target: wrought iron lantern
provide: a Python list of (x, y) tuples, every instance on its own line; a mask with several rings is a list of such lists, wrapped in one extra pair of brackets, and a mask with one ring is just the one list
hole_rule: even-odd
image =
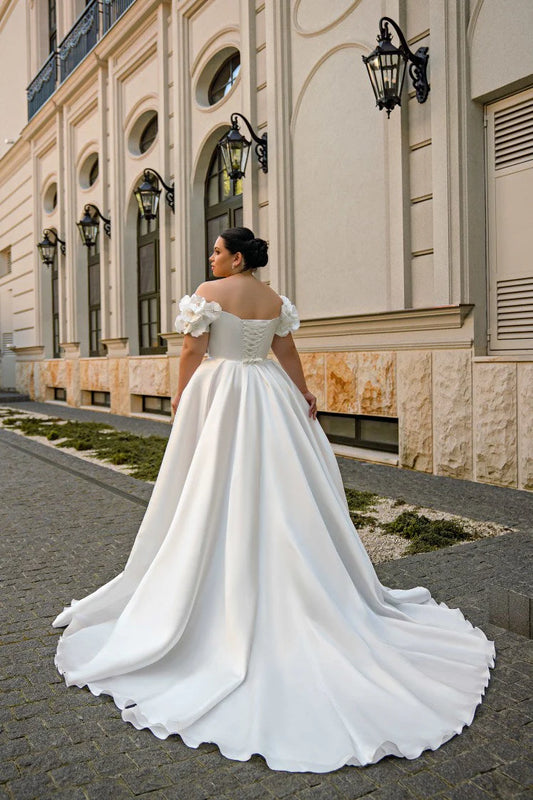
[[(367, 68), (371, 83), (376, 99), (376, 103), (380, 110), (386, 109), (388, 118), (395, 105), (401, 105), (401, 94), (404, 82), (407, 66), (409, 62), (409, 74), (412, 80), (418, 102), (426, 102), (430, 88), (427, 79), (428, 47), (420, 47), (414, 54), (409, 48), (402, 32), (398, 25), (389, 17), (382, 17), (379, 23), (378, 45), (369, 56), (361, 56)], [(400, 39), (400, 44), (397, 48), (392, 42), (392, 35), (388, 28), (390, 23)]]
[(154, 169), (146, 169), (143, 174), (143, 181), (137, 188), (134, 193), (138, 204), (140, 213), (145, 219), (150, 220), (155, 219), (157, 215), (161, 190), (158, 185), (157, 180), (161, 183), (165, 190), (166, 194), (166, 201), (173, 212), (175, 212), (174, 201), (174, 184), (168, 186)]
[(242, 135), (237, 121), (237, 117), (241, 118), (245, 123), (253, 140), (256, 144), (255, 149), (259, 162), (264, 173), (268, 173), (268, 157), (267, 132), (263, 133), (262, 137), (258, 137), (252, 128), (248, 120), (240, 113), (232, 113), (231, 118), (232, 126), (225, 136), (218, 142), (222, 155), (225, 167), (230, 179), (235, 180), (242, 178), (245, 174), (251, 142)]
[(37, 245), (43, 264), (48, 267), (52, 266), (54, 263), (58, 244), (63, 255), (66, 255), (66, 242), (60, 239), (55, 231), (51, 229), (45, 229), (43, 232), (43, 239)]
[(99, 231), (99, 218), (104, 222), (104, 231), (109, 238), (111, 235), (111, 221), (103, 216), (98, 208), (92, 204), (87, 204), (84, 208), (84, 215), (80, 221), (76, 224), (78, 228), (83, 245), (89, 248), (94, 247), (96, 244)]

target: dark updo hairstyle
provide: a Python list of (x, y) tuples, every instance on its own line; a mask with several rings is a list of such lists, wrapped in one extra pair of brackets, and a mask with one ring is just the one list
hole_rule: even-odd
[(228, 228), (220, 234), (225, 243), (226, 248), (233, 254), (242, 253), (244, 261), (244, 266), (243, 270), (252, 270), (266, 265), (268, 261), (268, 243), (264, 240), (259, 238), (255, 238), (253, 233), (250, 229), (243, 227)]

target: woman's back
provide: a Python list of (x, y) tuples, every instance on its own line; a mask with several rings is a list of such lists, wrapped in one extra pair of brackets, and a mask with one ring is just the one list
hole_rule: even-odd
[(198, 287), (196, 293), (208, 300), (218, 302), (223, 310), (243, 319), (274, 319), (280, 315), (282, 302), (281, 298), (276, 292), (249, 273), (240, 273), (221, 280), (205, 282)]

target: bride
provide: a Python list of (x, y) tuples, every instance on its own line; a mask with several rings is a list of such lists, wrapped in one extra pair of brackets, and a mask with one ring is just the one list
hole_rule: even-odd
[(217, 281), (207, 282), (181, 300), (175, 326), (184, 336), (172, 430), (152, 496), (123, 572), (85, 598), (73, 601), (53, 621), (55, 627), (68, 626), (59, 639), (55, 662), (67, 685), (87, 686), (93, 694), (110, 694), (127, 722), (163, 738), (176, 733), (191, 747), (214, 741), (227, 759), (246, 760), (258, 752), (276, 770), (327, 772), (346, 765), (361, 766), (391, 755), (413, 759), (426, 749), (436, 749), (472, 722), (494, 664), (494, 645), (457, 610), (435, 601), (425, 587), (397, 591), (382, 585), (351, 522), (335, 456), (316, 418), (316, 397), (309, 391), (291, 334), (300, 325), (294, 305), (255, 278), (254, 271), (267, 263), (267, 244), (245, 228), (233, 228), (218, 236), (210, 261)]

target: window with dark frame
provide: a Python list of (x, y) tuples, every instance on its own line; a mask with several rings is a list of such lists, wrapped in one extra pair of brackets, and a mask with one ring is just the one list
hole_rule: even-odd
[(48, 52), (51, 54), (56, 50), (57, 44), (57, 23), (56, 0), (48, 0), (48, 38), (49, 48)]
[(398, 418), (368, 415), (348, 414), (328, 412), (318, 412), (318, 418), (323, 429), (331, 443), (340, 444), (394, 453), (398, 453)]
[(220, 150), (217, 146), (211, 160), (207, 175), (205, 187), (205, 215), (206, 259), (206, 280), (213, 279), (208, 260), (215, 241), (222, 231), (231, 227), (240, 227), (243, 223), (243, 203), (242, 198), (243, 184), (242, 179), (231, 180), (224, 166)]
[(171, 416), (171, 398), (169, 397), (142, 395), (142, 409), (143, 413), (147, 413), (158, 414), (166, 416)]
[(89, 172), (88, 182), (91, 187), (96, 181), (98, 177), (99, 173), (99, 160), (97, 156)]
[(158, 216), (153, 220), (147, 220), (138, 213), (138, 234), (137, 238), (138, 260), (138, 308), (139, 330), (139, 351), (141, 355), (146, 354), (165, 353), (167, 348), (160, 336), (161, 323), (160, 308), (160, 278), (159, 255), (159, 229)]
[(98, 236), (95, 245), (88, 249), (88, 302), (89, 324), (89, 353), (91, 357), (100, 356), (104, 355), (104, 350), (101, 340), (101, 298), (100, 275), (100, 236)]
[(60, 401), (62, 402), (66, 402), (67, 398), (66, 392), (66, 388), (54, 387), (54, 400)]
[(148, 121), (141, 134), (139, 142), (139, 149), (141, 154), (145, 153), (153, 145), (158, 133), (158, 117), (155, 113), (154, 116)]
[(234, 84), (240, 71), (240, 53), (236, 52), (226, 59), (218, 70), (209, 87), (208, 94), (209, 105), (213, 105), (223, 98), (230, 90)]
[(96, 406), (106, 407), (110, 407), (110, 393), (105, 391), (91, 391), (91, 405)]

